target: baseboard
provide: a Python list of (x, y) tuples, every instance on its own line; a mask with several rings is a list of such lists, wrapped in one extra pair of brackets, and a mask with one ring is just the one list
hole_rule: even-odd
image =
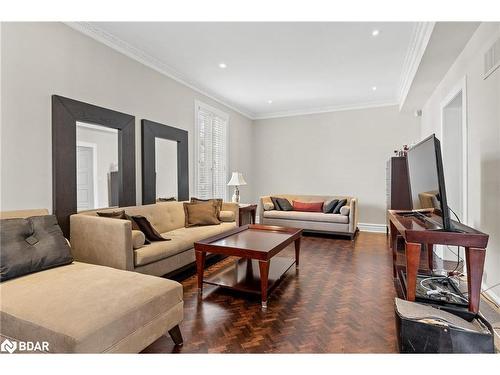
[(365, 223), (358, 223), (358, 227), (360, 231), (366, 232), (381, 233), (386, 233), (387, 227), (385, 224)]

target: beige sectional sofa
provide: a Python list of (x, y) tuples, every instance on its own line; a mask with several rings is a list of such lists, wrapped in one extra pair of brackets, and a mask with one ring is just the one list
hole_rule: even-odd
[[(178, 324), (183, 320), (183, 292), (182, 285), (172, 280), (85, 263), (74, 262), (68, 265), (61, 266), (12, 279), (0, 283), (0, 330), (1, 342), (8, 338), (11, 342), (27, 341), (40, 342), (44, 341), (48, 343), (48, 351), (52, 353), (135, 353), (139, 352), (168, 332), (177, 344), (183, 343)], [(47, 214), (47, 210), (28, 210), (1, 213), (1, 218), (27, 217)]]
[(309, 195), (277, 194), (271, 196), (273, 197), (288, 199), (291, 204), (293, 200), (303, 202), (323, 202), (335, 199), (346, 199), (349, 210), (348, 215), (334, 214), (327, 214), (319, 212), (281, 211), (275, 209), (269, 196), (264, 196), (260, 198), (259, 207), (259, 216), (261, 224), (301, 228), (307, 231), (314, 232), (322, 232), (349, 236), (352, 240), (358, 231), (357, 225), (358, 221), (357, 214), (357, 199), (350, 196), (331, 196)]
[[(70, 221), (70, 239), (75, 260), (158, 276), (162, 276), (195, 262), (194, 247), (194, 242), (225, 232), (238, 226), (238, 205), (234, 203), (223, 203), (222, 211), (226, 213), (231, 212), (231, 215), (225, 215), (225, 221), (218, 225), (191, 227), (185, 228), (185, 214), (182, 202), (158, 202), (154, 204), (121, 208), (115, 208), (82, 212), (71, 216)], [(110, 212), (124, 209), (128, 215), (143, 215), (163, 236), (171, 241), (158, 241), (134, 249), (132, 230), (130, 221), (97, 216), (97, 211)]]

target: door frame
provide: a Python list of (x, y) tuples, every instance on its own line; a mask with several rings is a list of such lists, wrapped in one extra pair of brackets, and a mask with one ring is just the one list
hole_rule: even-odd
[(99, 208), (98, 191), (97, 170), (97, 144), (95, 143), (81, 141), (77, 141), (77, 147), (81, 146), (82, 147), (92, 148), (93, 166), (93, 181), (94, 201), (94, 209), (98, 209)]
[(468, 147), (469, 141), (467, 111), (467, 80), (465, 76), (457, 82), (449, 92), (440, 105), (440, 117), (441, 147), (443, 151), (446, 140), (444, 137), (444, 109), (449, 104), (461, 93), (462, 97), (462, 151), (463, 149), (462, 161), (462, 222), (467, 225), (469, 221), (468, 218), (468, 158), (469, 152)]

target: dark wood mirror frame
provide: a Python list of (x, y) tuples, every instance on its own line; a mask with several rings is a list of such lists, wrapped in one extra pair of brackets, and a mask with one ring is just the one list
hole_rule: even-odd
[(130, 115), (64, 97), (53, 94), (52, 99), (52, 140), (53, 212), (56, 216), (65, 236), (69, 238), (69, 216), (77, 212), (76, 130), (76, 122), (83, 122), (111, 128), (118, 130), (118, 171), (119, 189), (118, 202), (119, 206), (134, 206), (136, 202), (135, 144), (135, 117)]
[(180, 201), (189, 199), (188, 135), (187, 131), (151, 121), (143, 119), (141, 122), (142, 128), (142, 204), (151, 204), (156, 202), (155, 144), (155, 138), (159, 138), (171, 140), (177, 142), (177, 153), (178, 195), (177, 199)]

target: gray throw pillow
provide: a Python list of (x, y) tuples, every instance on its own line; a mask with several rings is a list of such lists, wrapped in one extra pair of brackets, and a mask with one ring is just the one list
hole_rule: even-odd
[(338, 199), (334, 199), (332, 200), (326, 201), (323, 206), (323, 213), (332, 213), (333, 210), (338, 203), (339, 201)]
[(340, 209), (347, 204), (347, 199), (343, 199), (338, 202), (338, 203), (335, 207), (332, 213), (335, 214), (340, 214)]
[(274, 209), (277, 210), (281, 210), (281, 207), (280, 207), (277, 199), (279, 198), (271, 197), (272, 203), (273, 201)]
[(284, 211), (292, 211), (293, 209), (293, 207), (289, 201), (285, 198), (276, 198), (277, 201), (281, 210)]
[(72, 263), (73, 259), (70, 248), (60, 228), (54, 215), (48, 215), (25, 218), (4, 219), (0, 221), (0, 246), (2, 251), (0, 253), (0, 281), (4, 281), (25, 275)]

